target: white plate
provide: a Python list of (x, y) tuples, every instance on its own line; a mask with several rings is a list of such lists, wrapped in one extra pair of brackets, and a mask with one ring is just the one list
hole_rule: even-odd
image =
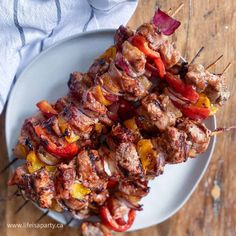
[[(40, 54), (26, 69), (21, 75), (14, 87), (9, 98), (6, 115), (6, 140), (10, 159), (12, 159), (12, 149), (16, 143), (20, 128), (25, 118), (31, 116), (36, 110), (35, 104), (42, 99), (46, 99), (53, 101), (67, 93), (67, 83), (70, 72), (77, 70), (82, 71), (86, 71), (94, 59), (113, 43), (113, 38), (114, 30), (102, 30), (85, 33), (66, 39)], [(138, 213), (134, 224), (131, 230), (135, 230), (150, 226), (161, 222), (167, 219), (179, 210), (191, 195), (200, 180), (206, 169), (210, 160), (214, 148), (215, 138), (213, 137), (208, 148), (207, 152), (195, 159), (187, 161), (186, 163), (175, 165), (169, 165), (165, 167), (164, 174), (150, 183), (151, 189), (150, 193), (142, 202), (144, 205), (144, 210)], [(206, 125), (213, 131), (216, 127), (215, 118), (212, 117), (206, 121)], [(50, 216), (60, 222), (65, 223), (65, 219), (62, 215), (50, 212)]]

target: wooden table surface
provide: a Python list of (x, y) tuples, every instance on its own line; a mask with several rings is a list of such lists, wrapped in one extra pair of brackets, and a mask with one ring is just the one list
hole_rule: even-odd
[[(236, 77), (235, 73), (236, 37), (236, 1), (230, 0), (223, 1), (217, 0), (191, 0), (173, 1), (140, 0), (137, 10), (130, 20), (129, 25), (134, 28), (144, 22), (148, 21), (151, 17), (157, 5), (166, 11), (170, 8), (174, 9), (183, 1), (184, 7), (176, 16), (182, 23), (180, 29), (178, 29), (173, 38), (178, 48), (187, 59), (191, 60), (202, 45), (206, 48), (197, 61), (207, 65), (223, 53), (223, 60), (210, 70), (216, 72), (221, 72), (228, 62), (232, 62), (232, 66), (226, 73), (228, 84), (232, 94), (229, 101), (217, 114), (217, 120), (218, 126), (229, 126), (236, 123), (236, 110), (234, 106), (236, 105), (235, 85), (234, 81)], [(218, 137), (216, 147), (210, 164), (203, 178), (197, 188), (183, 208), (171, 218), (160, 224), (149, 228), (125, 234), (131, 236), (173, 236), (171, 235), (183, 236), (187, 235), (192, 236), (230, 236), (236, 235), (236, 182), (234, 178), (236, 170), (236, 132), (229, 132)], [(1, 202), (0, 209), (0, 220), (1, 230), (0, 235), (29, 235), (38, 236), (42, 234), (52, 236), (57, 235), (62, 233), (69, 236), (79, 235), (78, 230), (67, 227), (52, 230), (46, 229), (11, 229), (6, 227), (8, 223), (34, 222), (42, 213), (30, 203), (16, 215), (14, 213), (15, 209), (24, 201), (19, 197), (7, 202)], [(0, 149), (1, 167), (7, 164), (7, 156), (4, 137), (4, 113), (0, 118)], [(0, 197), (5, 197), (16, 189), (7, 189), (6, 184), (9, 172), (1, 176), (0, 181), (1, 186)], [(52, 219), (46, 217), (40, 222), (45, 223), (55, 223)]]

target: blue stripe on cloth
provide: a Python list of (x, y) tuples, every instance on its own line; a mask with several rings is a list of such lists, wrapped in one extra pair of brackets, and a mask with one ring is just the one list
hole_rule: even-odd
[[(53, 35), (54, 31), (54, 30), (59, 24), (61, 20), (61, 9), (60, 0), (55, 0), (55, 3), (57, 11), (57, 23), (55, 27), (54, 27), (50, 33), (47, 38), (49, 38)], [(44, 38), (41, 42), (40, 47), (40, 53), (43, 49), (44, 45), (44, 40), (45, 40)]]
[(83, 28), (83, 32), (85, 32), (87, 29), (89, 23), (92, 19), (94, 16), (94, 9), (91, 4), (89, 4), (91, 8), (91, 12), (90, 16), (88, 20), (85, 24)]
[(18, 0), (14, 0), (13, 11), (13, 13), (14, 23), (19, 32), (22, 44), (22, 48), (25, 44), (25, 37), (23, 28), (20, 25), (18, 19)]

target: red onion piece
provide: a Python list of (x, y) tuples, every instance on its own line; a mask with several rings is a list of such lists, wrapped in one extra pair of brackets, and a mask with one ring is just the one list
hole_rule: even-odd
[(43, 150), (44, 151), (40, 151), (40, 149), (37, 153), (37, 157), (45, 164), (49, 166), (55, 166), (59, 162), (58, 158), (57, 158), (54, 156), (50, 154)]
[(159, 31), (165, 35), (169, 35), (168, 36), (174, 33), (176, 29), (180, 26), (181, 23), (178, 21), (174, 19), (168, 15), (164, 12), (159, 9), (157, 9), (153, 18), (153, 22), (155, 26), (159, 29)]
[(114, 94), (109, 94), (111, 93), (107, 94), (104, 94), (104, 96), (108, 101), (115, 102), (119, 100), (118, 96)]
[(181, 99), (176, 96), (171, 92), (170, 92), (169, 88), (168, 90), (167, 88), (165, 92), (167, 96), (170, 96), (168, 97), (172, 100), (171, 101), (182, 105), (186, 105), (188, 102)]
[(142, 207), (143, 206), (139, 204), (135, 202), (135, 203), (130, 200), (129, 199), (118, 196), (117, 199), (126, 205), (128, 208), (133, 209), (139, 211), (143, 210)]

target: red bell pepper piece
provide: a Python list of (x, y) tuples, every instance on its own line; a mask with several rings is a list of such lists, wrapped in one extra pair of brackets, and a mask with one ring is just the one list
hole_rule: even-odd
[(192, 104), (184, 105), (178, 103), (174, 101), (172, 101), (175, 106), (180, 109), (183, 115), (190, 118), (194, 120), (202, 120), (208, 118), (210, 114), (210, 110), (209, 108), (201, 107), (196, 106)]
[(47, 102), (49, 101), (43, 100), (39, 102), (36, 105), (43, 114), (48, 118), (50, 118), (52, 116), (57, 114), (57, 111), (51, 106), (52, 105)]
[(141, 51), (148, 57), (152, 59), (155, 59), (160, 57), (160, 54), (157, 52), (149, 48), (148, 43), (144, 37), (140, 35), (134, 35), (131, 40), (131, 43)]
[(186, 98), (190, 101), (194, 103), (196, 103), (197, 102), (199, 98), (199, 94), (196, 91), (192, 85), (185, 84), (180, 78), (176, 77), (173, 75), (167, 72), (165, 78), (168, 83), (176, 92), (181, 94), (182, 96)]
[(188, 117), (195, 120), (201, 119), (202, 120), (208, 118), (210, 114), (210, 109), (208, 108), (198, 107), (191, 104), (185, 107), (183, 107), (180, 109), (183, 114)]
[(161, 58), (159, 57), (160, 58), (156, 58), (154, 61), (156, 67), (158, 71), (159, 76), (160, 78), (164, 78), (164, 77), (166, 73), (164, 64)]
[(38, 125), (37, 125), (33, 128), (35, 128), (35, 132), (39, 138), (43, 141), (42, 143), (43, 145), (49, 153), (53, 154), (62, 158), (71, 159), (78, 153), (78, 146), (74, 143), (67, 144), (66, 142), (63, 146), (58, 146), (50, 140), (46, 133), (42, 127)]
[(109, 210), (108, 207), (104, 206), (103, 205), (100, 209), (100, 215), (102, 224), (103, 224), (113, 230), (117, 232), (123, 232), (129, 229), (132, 225), (136, 216), (136, 211), (132, 209), (131, 208), (128, 214), (128, 219), (125, 223), (123, 219), (117, 219), (119, 220), (114, 219)]

